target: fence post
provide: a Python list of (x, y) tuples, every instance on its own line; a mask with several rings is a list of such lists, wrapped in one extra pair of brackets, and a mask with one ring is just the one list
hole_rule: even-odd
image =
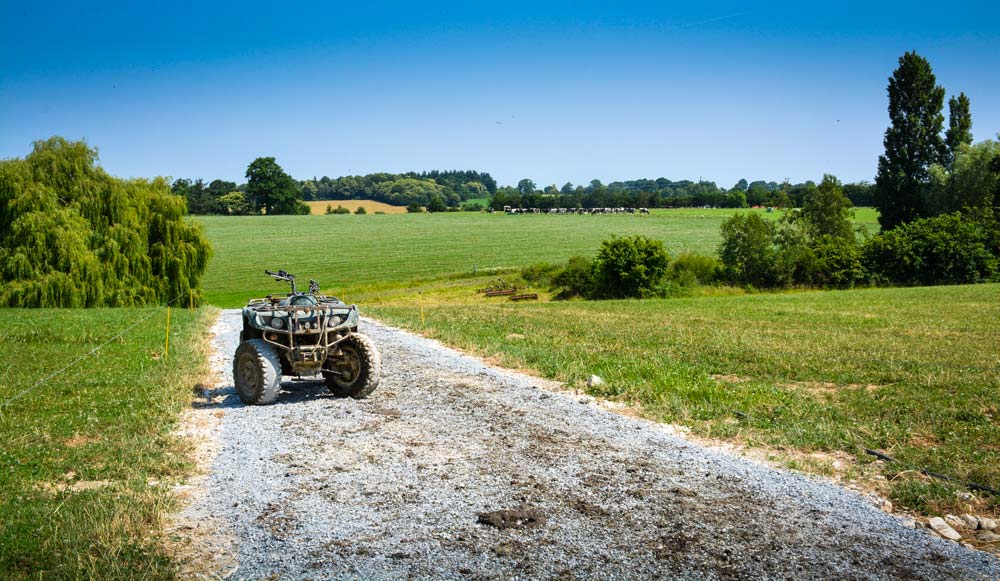
[(164, 358), (166, 359), (169, 355), (169, 340), (170, 324), (171, 310), (169, 304), (167, 307), (166, 329), (165, 338), (165, 353)]

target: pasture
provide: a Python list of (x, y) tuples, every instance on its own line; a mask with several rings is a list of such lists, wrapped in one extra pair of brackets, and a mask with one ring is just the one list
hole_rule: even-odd
[[(198, 217), (216, 251), (202, 285), (209, 303), (230, 308), (244, 304), (246, 298), (283, 290), (262, 274), (264, 268), (282, 268), (297, 275), (318, 280), (326, 291), (356, 300), (377, 298), (383, 290), (417, 287), (423, 282), (452, 275), (504, 271), (543, 261), (559, 262), (575, 254), (592, 256), (608, 236), (641, 234), (662, 240), (673, 255), (689, 250), (713, 255), (719, 242), (719, 224), (738, 210), (675, 209), (653, 211), (652, 215), (609, 215), (605, 216), (547, 215), (508, 216), (501, 213), (461, 213), (381, 215)], [(855, 220), (871, 232), (878, 227), (873, 209), (859, 209)], [(765, 214), (777, 218), (779, 213)]]
[[(214, 309), (173, 309), (169, 357), (164, 356), (165, 311), (160, 309), (5, 309), (0, 334), (0, 495), (0, 569), (7, 579), (65, 578), (70, 579), (169, 578), (173, 568), (158, 539), (163, 516), (175, 500), (168, 486), (179, 481), (189, 468), (186, 445), (169, 433), (179, 412), (191, 403), (191, 390), (207, 367), (206, 328), (215, 315)], [(82, 357), (80, 361), (60, 374), (59, 370)], [(102, 347), (94, 356), (86, 357), (96, 347)]]

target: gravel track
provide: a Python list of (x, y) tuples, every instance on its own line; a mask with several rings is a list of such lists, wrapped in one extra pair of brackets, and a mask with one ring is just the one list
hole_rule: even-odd
[[(321, 382), (287, 382), (275, 405), (248, 408), (239, 403), (228, 376), (205, 396), (222, 412), (219, 451), (201, 492), (184, 512), (223, 522), (239, 566), (224, 573), (231, 578), (494, 578), (819, 578), (1000, 579), (1000, 560), (903, 526), (900, 520), (878, 510), (860, 496), (821, 481), (779, 471), (686, 441), (653, 423), (616, 414), (550, 389), (539, 379), (495, 368), (426, 339), (366, 320), (361, 329), (373, 338), (383, 355), (383, 381), (366, 401), (332, 397)], [(223, 312), (215, 348), (227, 367), (238, 342), (240, 311)], [(479, 512), (522, 508), (537, 518), (526, 526), (502, 529), (477, 522)]]

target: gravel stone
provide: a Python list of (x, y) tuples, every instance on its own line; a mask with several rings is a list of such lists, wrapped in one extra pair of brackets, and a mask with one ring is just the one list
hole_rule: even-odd
[[(361, 330), (373, 338), (382, 354), (383, 378), (380, 387), (367, 399), (336, 398), (319, 381), (297, 382), (287, 378), (274, 405), (242, 406), (230, 385), (220, 386), (221, 446), (195, 508), (223, 520), (235, 540), (238, 568), (227, 576), (236, 579), (536, 578), (807, 579), (1000, 579), (1000, 560), (904, 526), (901, 520), (874, 507), (860, 495), (813, 478), (777, 470), (684, 440), (667, 427), (578, 402), (579, 396), (537, 388), (541, 380), (491, 366), (415, 335), (364, 319)], [(231, 357), (239, 340), (239, 310), (222, 313), (231, 330), (215, 340), (219, 356)], [(534, 525), (503, 528), (478, 522), (482, 514), (515, 516), (510, 522)]]
[(954, 541), (958, 541), (962, 539), (961, 535), (944, 519), (940, 517), (933, 517), (928, 520), (928, 526), (937, 534), (946, 539)]

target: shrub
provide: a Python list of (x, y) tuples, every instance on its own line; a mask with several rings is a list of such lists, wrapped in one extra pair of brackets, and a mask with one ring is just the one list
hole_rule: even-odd
[(850, 288), (866, 277), (867, 273), (861, 262), (861, 250), (853, 239), (824, 236), (813, 242), (813, 248), (817, 263), (817, 275), (814, 279), (814, 283), (823, 286), (842, 288)]
[(569, 259), (565, 268), (555, 274), (552, 279), (552, 288), (555, 292), (554, 298), (561, 300), (577, 297), (589, 298), (593, 295), (594, 285), (594, 263), (590, 258), (582, 256), (574, 256)]
[(431, 199), (427, 206), (427, 212), (435, 213), (438, 212), (444, 212), (448, 210), (448, 208), (443, 197), (439, 194), (434, 194)]
[(406, 206), (407, 213), (423, 213), (424, 211), (423, 207), (417, 203), (412, 203)]
[(667, 270), (670, 258), (661, 241), (651, 239), (641, 235), (626, 237), (613, 236), (602, 243), (593, 267), (594, 294), (595, 298), (636, 298), (654, 296), (655, 290), (660, 284)]
[(778, 251), (775, 240), (776, 234), (776, 225), (755, 213), (737, 214), (726, 220), (721, 225), (722, 241), (719, 248), (719, 255), (724, 268), (724, 277), (730, 282), (764, 288), (778, 286), (781, 279), (778, 262)]
[(668, 271), (668, 278), (686, 285), (693, 283), (705, 285), (713, 283), (720, 279), (722, 267), (718, 259), (714, 257), (702, 255), (691, 252), (686, 252), (679, 255), (670, 265)]
[(359, 206), (355, 211), (354, 213), (357, 215), (363, 215), (367, 214), (367, 210), (363, 206)]
[(562, 267), (548, 263), (538, 263), (522, 268), (521, 277), (527, 282), (534, 285), (547, 287), (551, 285), (554, 277), (564, 269)]
[(882, 232), (868, 240), (863, 249), (863, 263), (877, 279), (897, 284), (925, 285), (975, 283), (991, 279), (998, 275), (998, 258), (989, 250), (990, 234), (981, 221), (964, 219), (960, 213), (954, 213), (905, 223), (892, 230)]

